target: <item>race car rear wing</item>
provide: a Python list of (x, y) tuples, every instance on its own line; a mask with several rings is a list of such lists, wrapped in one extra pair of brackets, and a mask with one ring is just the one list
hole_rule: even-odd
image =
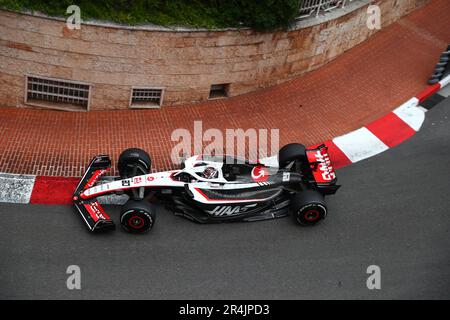
[(340, 187), (340, 185), (337, 185), (337, 180), (335, 172), (330, 157), (328, 153), (328, 147), (323, 144), (313, 149), (307, 149), (306, 153), (307, 155), (308, 161), (311, 166), (311, 170), (314, 181), (318, 190), (324, 194), (334, 194)]
[(105, 212), (98, 202), (96, 198), (90, 199), (82, 199), (80, 196), (84, 190), (93, 186), (97, 182), (100, 177), (110, 169), (111, 163), (110, 158), (105, 155), (101, 155), (92, 159), (84, 175), (77, 186), (73, 195), (73, 200), (75, 207), (80, 214), (90, 231), (94, 232), (111, 230), (115, 230), (115, 224)]

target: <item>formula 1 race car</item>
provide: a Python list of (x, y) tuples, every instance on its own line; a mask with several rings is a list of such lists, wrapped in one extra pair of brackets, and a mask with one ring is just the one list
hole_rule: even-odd
[(155, 200), (161, 201), (176, 214), (200, 223), (207, 223), (233, 221), (253, 221), (276, 218), (286, 216), (291, 212), (296, 222), (302, 225), (314, 225), (327, 216), (327, 207), (324, 200), (324, 195), (334, 194), (340, 186), (336, 185), (337, 180), (325, 144), (313, 149), (306, 149), (303, 145), (294, 143), (285, 146), (280, 150), (275, 164), (269, 165), (262, 160), (254, 164), (244, 160), (227, 156), (194, 156), (185, 160), (179, 170), (151, 173), (151, 160), (149, 155), (141, 149), (133, 148), (123, 151), (119, 158), (118, 165), (120, 177), (107, 183), (99, 183), (99, 178), (108, 171), (111, 165), (110, 157), (104, 155), (96, 156), (91, 162), (74, 193), (73, 200), (76, 208), (91, 231), (111, 230), (115, 228), (114, 223), (98, 202), (97, 197), (110, 194), (127, 194), (130, 198), (121, 210), (120, 223), (127, 232), (142, 233), (150, 230), (155, 222)]

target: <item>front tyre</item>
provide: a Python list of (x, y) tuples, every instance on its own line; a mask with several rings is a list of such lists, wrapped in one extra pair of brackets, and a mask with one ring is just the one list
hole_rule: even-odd
[[(148, 175), (151, 171), (151, 159), (148, 153), (141, 149), (135, 148), (130, 148), (125, 150), (120, 154), (118, 162), (119, 176), (120, 174), (121, 179), (126, 179), (131, 178), (142, 175)], [(126, 194), (132, 199), (140, 200), (150, 194), (150, 190), (144, 190), (142, 194), (139, 189), (133, 189), (129, 190), (125, 190), (125, 194)]]
[(130, 148), (125, 150), (121, 153), (119, 157), (118, 164), (119, 173), (122, 179), (131, 178), (135, 176), (149, 174), (151, 170), (151, 159), (148, 153), (141, 149), (135, 148)]
[(305, 190), (297, 193), (294, 197), (291, 202), (291, 209), (294, 217), (297, 223), (301, 225), (307, 226), (311, 226), (316, 224), (325, 218), (327, 214), (327, 207), (325, 203), (324, 196), (319, 192), (315, 190)]
[(143, 201), (129, 200), (123, 207), (121, 211), (120, 220), (122, 226), (125, 231), (132, 233), (144, 233), (149, 231), (153, 227), (156, 218), (154, 206), (147, 202)]

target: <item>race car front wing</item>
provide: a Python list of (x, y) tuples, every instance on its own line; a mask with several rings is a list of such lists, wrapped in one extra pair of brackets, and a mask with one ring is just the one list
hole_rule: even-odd
[(110, 169), (111, 164), (110, 157), (102, 155), (92, 159), (83, 177), (76, 188), (73, 197), (74, 204), (78, 212), (79, 212), (90, 231), (95, 232), (106, 231), (115, 229), (115, 224), (101, 206), (96, 198), (90, 199), (82, 199), (81, 194), (84, 190), (90, 188), (98, 181), (99, 177), (105, 173)]

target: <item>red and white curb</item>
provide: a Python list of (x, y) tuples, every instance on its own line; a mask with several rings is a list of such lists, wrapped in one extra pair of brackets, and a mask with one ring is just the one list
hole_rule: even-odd
[[(421, 103), (450, 83), (450, 74), (438, 83), (429, 86), (420, 93), (386, 115), (357, 130), (324, 142), (328, 146), (329, 154), (335, 168), (339, 168), (372, 157), (397, 145), (414, 135), (421, 127), (424, 121), (426, 109), (420, 106)], [(52, 177), (28, 175), (6, 174), (0, 173), (0, 202), (30, 204), (72, 204), (72, 194), (80, 178)], [(99, 202), (106, 204), (123, 204), (128, 196), (113, 196), (99, 197)], [(277, 166), (277, 156), (261, 159), (261, 163), (271, 166)]]
[[(385, 116), (372, 122), (364, 127), (339, 137), (333, 139), (332, 142), (343, 154), (337, 153), (336, 158), (340, 160), (344, 166), (353, 163), (369, 158), (399, 144), (412, 136), (419, 130), (425, 118), (424, 110), (418, 107), (419, 101), (417, 98), (413, 98)], [(335, 157), (330, 154), (330, 156), (336, 163)]]

